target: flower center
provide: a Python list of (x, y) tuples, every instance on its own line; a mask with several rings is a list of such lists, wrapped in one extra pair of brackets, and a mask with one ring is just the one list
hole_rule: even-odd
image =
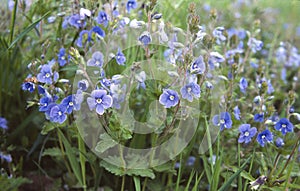
[(100, 66), (100, 62), (97, 60), (95, 64), (96, 66)]
[(62, 114), (61, 110), (60, 112), (59, 110), (58, 115), (61, 116)]
[(69, 102), (69, 106), (73, 106), (75, 104), (73, 102)]
[(46, 73), (45, 76), (47, 78), (51, 77), (50, 76), (50, 73)]
[(61, 60), (65, 60), (65, 57), (63, 56), (62, 55)]
[(187, 89), (188, 93), (190, 93), (192, 89), (189, 87)]
[(262, 135), (262, 139), (265, 139), (265, 135)]
[(286, 124), (282, 124), (281, 126), (282, 128), (286, 128), (287, 125)]
[(99, 98), (95, 101), (99, 104), (102, 103), (102, 99), (100, 98)]
[(77, 20), (77, 24), (81, 24), (81, 20)]
[(249, 136), (249, 132), (245, 132), (245, 134), (244, 134), (246, 137)]
[(225, 120), (223, 119), (221, 119), (220, 122), (220, 124), (225, 124)]
[(169, 98), (172, 102), (175, 98), (172, 94)]

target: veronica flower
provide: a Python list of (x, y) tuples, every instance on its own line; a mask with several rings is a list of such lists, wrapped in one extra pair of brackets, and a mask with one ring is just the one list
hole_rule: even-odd
[(219, 126), (221, 131), (225, 128), (231, 128), (232, 126), (232, 122), (230, 114), (227, 112), (221, 112), (220, 115), (215, 115), (212, 120), (212, 121), (215, 126)]
[(150, 33), (147, 31), (146, 31), (142, 33), (138, 40), (145, 46), (147, 46), (151, 43), (152, 39)]
[(190, 72), (193, 74), (203, 74), (206, 69), (205, 62), (204, 64), (203, 57), (201, 55), (191, 64), (190, 68)]
[(1, 117), (0, 118), (0, 128), (4, 129), (8, 129), (7, 122), (7, 120), (5, 118)]
[(66, 121), (67, 117), (66, 112), (66, 107), (62, 105), (56, 105), (51, 108), (50, 115), (50, 121), (56, 122), (61, 124)]
[(77, 111), (80, 110), (81, 104), (83, 101), (83, 97), (82, 93), (80, 94), (76, 94), (70, 95), (63, 99), (61, 103), (62, 106), (66, 108), (66, 112), (69, 114), (71, 114), (73, 110)]
[(96, 26), (92, 28), (89, 32), (89, 36), (92, 38), (95, 33), (96, 37), (100, 38), (104, 38), (105, 36), (105, 32), (98, 26)]
[(240, 89), (240, 91), (245, 94), (246, 92), (247, 87), (248, 89), (248, 83), (246, 79), (247, 78), (242, 77), (240, 80), (240, 85), (239, 83)]
[(1, 159), (9, 163), (13, 162), (12, 161), (12, 158), (10, 154), (5, 154), (2, 152), (0, 152), (0, 159)]
[(263, 42), (254, 38), (250, 38), (247, 44), (251, 49), (252, 52), (255, 53), (261, 50), (262, 50), (263, 44)]
[(293, 128), (294, 128), (293, 124), (286, 118), (281, 118), (275, 125), (275, 129), (278, 131), (282, 131), (280, 132), (284, 135), (288, 132), (293, 132)]
[(53, 98), (50, 96), (47, 96), (40, 98), (39, 103), (39, 111), (44, 112), (46, 112), (48, 110), (48, 106), (49, 104), (54, 102)]
[(260, 123), (264, 122), (264, 113), (257, 113), (259, 114), (255, 114), (254, 117), (254, 121), (256, 122), (260, 122)]
[(193, 166), (196, 160), (196, 157), (192, 156), (189, 156), (186, 162), (186, 166)]
[(80, 8), (80, 17), (83, 21), (86, 17), (91, 17), (92, 14), (90, 10), (84, 8)]
[(124, 64), (126, 61), (126, 57), (125, 56), (120, 49), (121, 48), (119, 48), (117, 53), (115, 57), (116, 60), (119, 65), (126, 65)]
[(143, 71), (142, 70), (139, 74), (135, 75), (135, 79), (137, 80), (138, 84), (137, 88), (138, 90), (141, 86), (143, 89), (146, 89), (146, 84), (145, 83), (146, 77), (146, 73)]
[(76, 27), (77, 29), (82, 28), (86, 25), (86, 22), (83, 20), (82, 19), (79, 14), (76, 14), (72, 15), (69, 19), (69, 21), (68, 19), (70, 25)]
[(88, 66), (95, 66), (101, 68), (102, 68), (104, 62), (103, 57), (104, 57), (102, 53), (99, 51), (97, 51), (93, 53), (92, 58), (88, 60), (87, 65)]
[(130, 12), (130, 11), (137, 8), (137, 4), (136, 0), (128, 0), (126, 4), (126, 9), (129, 14)]
[(97, 20), (98, 24), (103, 24), (106, 28), (109, 22), (110, 18), (106, 13), (107, 12), (101, 11), (100, 11), (98, 15)]
[(63, 48), (62, 47), (59, 51), (58, 56), (58, 62), (60, 66), (63, 66), (68, 62), (66, 61), (70, 59), (70, 55), (66, 55), (65, 49)]
[(247, 144), (247, 142), (248, 144), (251, 140), (255, 135), (257, 133), (257, 129), (254, 127), (252, 127), (252, 129), (250, 124), (243, 124), (239, 126), (240, 135), (238, 141), (239, 143), (243, 143), (243, 142)]
[(40, 72), (37, 76), (37, 80), (42, 83), (51, 84), (52, 84), (52, 83), (57, 81), (59, 77), (59, 74), (55, 71), (56, 72), (52, 72), (51, 65), (49, 61), (49, 64), (42, 65), (41, 68)]
[(212, 52), (211, 51), (209, 60), (208, 62), (212, 70), (213, 69), (214, 69), (215, 66), (217, 66), (218, 68), (219, 64), (220, 63), (225, 61), (225, 59), (220, 53), (216, 52)]
[(273, 134), (267, 129), (262, 132), (258, 134), (257, 138), (257, 142), (263, 147), (265, 146), (265, 144), (273, 141)]
[(218, 27), (214, 29), (213, 32), (213, 36), (217, 39), (216, 43), (217, 41), (217, 44), (219, 44), (224, 41), (226, 40), (226, 38), (223, 34), (223, 33), (225, 29), (224, 27)]
[(283, 139), (279, 137), (279, 138), (276, 139), (275, 143), (276, 147), (280, 148), (284, 146), (284, 144), (285, 144)]
[(110, 91), (113, 99), (113, 103), (112, 107), (117, 108), (115, 109), (120, 109), (121, 107), (120, 103), (122, 103), (125, 99), (126, 88), (126, 84), (125, 83), (122, 87), (120, 84), (115, 85), (117, 84), (112, 84), (110, 87)]
[(191, 102), (193, 101), (193, 97), (198, 98), (200, 97), (201, 89), (200, 91), (200, 86), (197, 84), (193, 82), (190, 83), (186, 85), (181, 88), (181, 94), (183, 99), (186, 99)]
[(240, 116), (241, 113), (239, 107), (237, 106), (235, 106), (233, 110), (234, 112), (234, 116), (236, 120), (240, 120), (241, 119)]
[(89, 42), (91, 42), (92, 38), (91, 39), (90, 31), (86, 30), (83, 30), (79, 33), (79, 37), (78, 37), (76, 45), (79, 47), (87, 46), (85, 45)]
[(35, 89), (35, 84), (32, 82), (24, 82), (22, 85), (22, 90), (27, 91), (29, 91), (31, 94)]
[(179, 96), (177, 92), (173, 90), (169, 89), (164, 89), (162, 94), (161, 94), (159, 98), (159, 102), (163, 105), (164, 105), (165, 108), (170, 108), (176, 106), (179, 102)]
[(87, 80), (83, 79), (83, 80), (78, 81), (78, 85), (77, 86), (80, 90), (85, 91), (88, 89), (89, 85), (89, 84)]
[(90, 97), (87, 98), (87, 102), (90, 110), (94, 110), (94, 108), (99, 115), (103, 115), (104, 114), (104, 110), (110, 108), (112, 105), (113, 100), (111, 96), (109, 95), (107, 95), (107, 91), (105, 90), (93, 90)]

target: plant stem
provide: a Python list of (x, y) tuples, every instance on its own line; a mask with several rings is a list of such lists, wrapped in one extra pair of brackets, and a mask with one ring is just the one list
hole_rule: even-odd
[(283, 168), (279, 174), (278, 177), (281, 177), (284, 171), (288, 165), (296, 150), (297, 149), (300, 138), (300, 137), (299, 137), (296, 142), (296, 144), (295, 144), (293, 149), (290, 155)]
[(18, 4), (18, 0), (16, 0), (14, 6), (12, 18), (11, 22), (10, 35), (10, 45), (13, 41), (14, 31), (16, 16), (17, 6)]
[(148, 177), (146, 177), (143, 185), (142, 191), (145, 191), (146, 190), (147, 180), (148, 182)]
[(86, 153), (86, 151), (84, 143), (78, 131), (78, 148), (80, 152), (79, 154), (81, 169), (82, 175), (82, 179), (84, 191), (88, 190), (87, 189), (86, 180), (86, 173), (85, 162), (86, 162), (84, 154)]
[(125, 181), (126, 175), (123, 175), (122, 178), (122, 182), (121, 191), (124, 191), (125, 187)]

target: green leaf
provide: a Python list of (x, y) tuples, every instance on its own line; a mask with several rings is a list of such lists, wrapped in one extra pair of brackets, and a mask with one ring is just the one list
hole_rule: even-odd
[(74, 153), (72, 148), (70, 144), (62, 132), (59, 128), (57, 128), (59, 136), (60, 136), (61, 141), (62, 141), (65, 148), (66, 153), (67, 157), (68, 158), (72, 169), (77, 179), (81, 186), (83, 185), (82, 180), (80, 167), (75, 154)]
[(42, 155), (43, 156), (48, 156), (46, 155), (53, 157), (61, 157), (62, 155), (61, 150), (59, 148), (55, 147), (51, 148), (45, 149)]
[[(254, 181), (255, 179), (256, 178), (252, 177), (252, 175), (244, 170), (239, 174), (242, 176), (242, 177), (250, 181)], [(233, 172), (237, 172), (239, 169), (239, 168), (234, 166), (230, 166), (230, 167)]]
[(55, 127), (53, 123), (47, 122), (46, 122), (42, 128), (41, 134), (43, 135), (47, 135), (48, 133), (54, 129), (55, 129)]
[(218, 190), (220, 191), (224, 191), (228, 190), (228, 189), (233, 181), (234, 181), (234, 179), (238, 177), (242, 171), (246, 168), (246, 164), (250, 161), (251, 158), (249, 157), (244, 163), (239, 170), (232, 175), (228, 180), (228, 181), (223, 184), (223, 186)]
[(100, 136), (100, 140), (97, 144), (95, 148), (96, 151), (100, 153), (102, 153), (108, 149), (113, 147), (118, 144), (115, 140), (113, 140), (106, 132), (105, 134), (101, 134)]
[[(103, 159), (100, 163), (100, 166), (104, 167), (106, 170), (118, 176), (128, 175), (129, 176), (135, 176), (148, 177), (152, 179), (156, 178), (155, 177), (155, 175), (151, 169), (127, 169), (116, 166), (104, 160)], [(110, 157), (106, 160), (113, 162), (112, 163), (120, 164), (121, 160), (120, 157)]]
[(133, 178), (135, 187), (135, 191), (141, 191), (140, 178), (135, 176)]
[(40, 18), (35, 21), (26, 28), (23, 32), (19, 34), (17, 38), (15, 38), (15, 40), (9, 45), (8, 50), (9, 50), (14, 47), (14, 45), (35, 27), (37, 24), (51, 13), (51, 11), (49, 11)]

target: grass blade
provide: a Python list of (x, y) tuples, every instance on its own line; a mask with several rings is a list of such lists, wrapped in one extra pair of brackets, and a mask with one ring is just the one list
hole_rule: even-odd
[(228, 190), (228, 189), (233, 181), (234, 181), (234, 179), (238, 177), (242, 171), (246, 168), (247, 163), (250, 161), (251, 157), (249, 157), (244, 163), (239, 170), (232, 175), (228, 180), (227, 182), (223, 184), (223, 186), (217, 191), (224, 191)]

